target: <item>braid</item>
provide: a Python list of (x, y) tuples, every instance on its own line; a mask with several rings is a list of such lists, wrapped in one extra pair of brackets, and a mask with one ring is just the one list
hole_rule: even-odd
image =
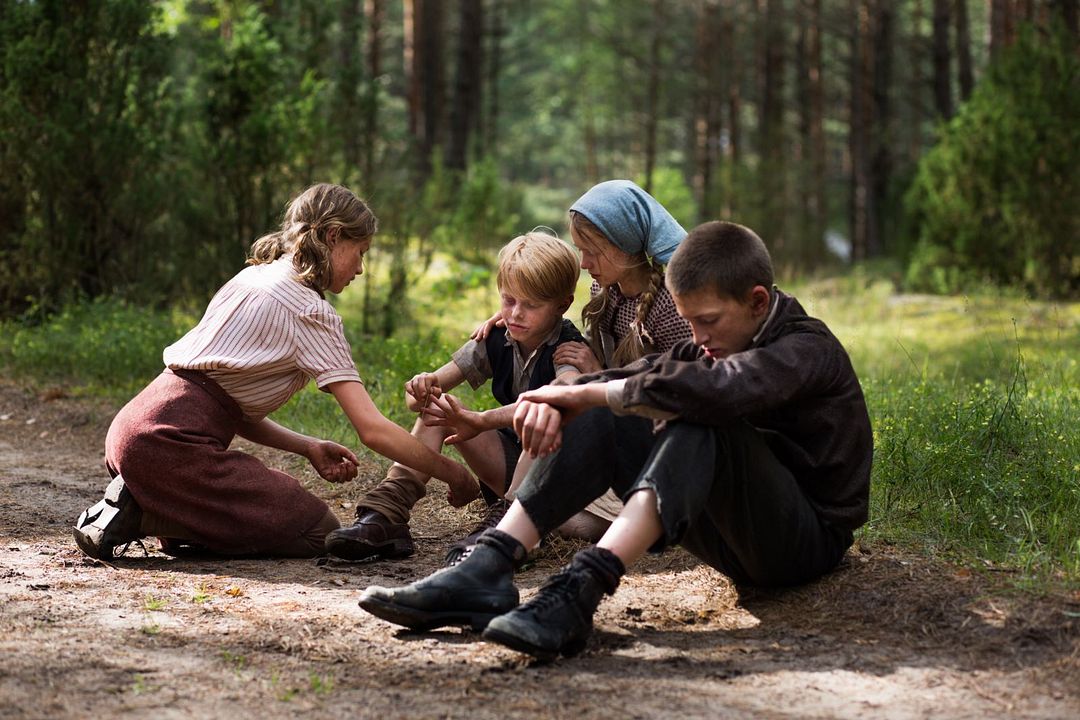
[(646, 325), (646, 321), (664, 281), (664, 267), (659, 265), (653, 265), (651, 269), (648, 287), (641, 295), (637, 310), (634, 326), (637, 331), (647, 352), (652, 351), (656, 344), (651, 332)]
[(622, 367), (636, 360), (653, 351), (655, 343), (651, 333), (646, 326), (646, 321), (652, 309), (663, 283), (663, 266), (655, 264), (650, 266), (649, 273), (649, 281), (646, 288), (639, 296), (634, 320), (631, 324), (630, 330), (617, 346), (612, 361), (614, 366)]
[(607, 287), (602, 287), (600, 291), (596, 296), (592, 297), (582, 310), (582, 321), (585, 335), (588, 340), (590, 348), (598, 359), (606, 365), (601, 337), (601, 330), (599, 326), (604, 316), (610, 300), (610, 295)]

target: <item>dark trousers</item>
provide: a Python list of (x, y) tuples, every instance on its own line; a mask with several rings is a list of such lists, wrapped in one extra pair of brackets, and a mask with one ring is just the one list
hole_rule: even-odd
[(675, 542), (737, 582), (763, 586), (795, 585), (815, 578), (834, 568), (852, 542), (852, 532), (831, 526), (820, 519), (789, 470), (773, 455), (759, 431), (742, 421), (723, 427), (671, 422), (660, 434), (653, 435), (651, 420), (614, 414), (604, 407), (584, 414), (564, 428), (561, 450), (534, 463), (516, 497), (542, 534), (549, 533), (610, 488), (624, 499), (638, 490), (651, 489), (656, 493), (663, 534), (652, 550), (658, 551)]

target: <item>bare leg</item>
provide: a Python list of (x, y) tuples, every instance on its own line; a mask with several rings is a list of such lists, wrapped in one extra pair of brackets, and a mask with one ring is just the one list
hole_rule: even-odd
[(651, 546), (661, 537), (663, 532), (655, 492), (650, 489), (644, 489), (632, 494), (626, 503), (623, 510), (596, 545), (615, 554), (627, 568), (640, 559)]
[(507, 533), (528, 549), (534, 548), (539, 544), (541, 537), (535, 525), (524, 510), (520, 503), (515, 501), (508, 510), (506, 514), (496, 527), (497, 530)]
[(505, 495), (506, 500), (513, 500), (519, 487), (522, 483), (526, 474), (533, 464), (535, 459), (523, 451), (520, 455), (511, 483)]

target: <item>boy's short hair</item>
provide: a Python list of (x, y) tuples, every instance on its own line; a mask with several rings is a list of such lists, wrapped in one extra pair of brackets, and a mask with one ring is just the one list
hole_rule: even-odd
[(711, 290), (721, 296), (726, 296), (741, 300), (745, 299), (753, 287), (760, 285), (772, 293), (774, 274), (770, 255), (763, 241), (750, 229), (734, 223), (719, 221), (712, 221), (700, 225), (692, 230), (675, 251), (667, 268), (666, 283), (671, 293), (678, 295), (693, 293), (705, 289)]
[(499, 289), (544, 302), (566, 299), (574, 294), (580, 272), (578, 259), (569, 245), (551, 234), (535, 230), (513, 239), (500, 250), (498, 257), (497, 284)]

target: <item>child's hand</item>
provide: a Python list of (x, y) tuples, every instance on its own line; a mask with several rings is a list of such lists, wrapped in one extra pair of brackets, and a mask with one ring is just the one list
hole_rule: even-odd
[(449, 427), (455, 432), (444, 440), (445, 445), (454, 445), (468, 440), (478, 435), (486, 430), (482, 421), (482, 413), (470, 410), (463, 405), (457, 398), (450, 394), (445, 394), (440, 398), (436, 399), (423, 410), (423, 422), (427, 427)]
[(561, 428), (564, 422), (563, 412), (555, 406), (542, 402), (532, 402), (521, 397), (515, 412), (513, 426), (521, 440), (523, 449), (532, 458), (541, 457), (557, 450), (561, 445)]
[(463, 507), (480, 495), (480, 487), (478, 482), (469, 470), (464, 466), (445, 457), (448, 468), (447, 473), (439, 477), (448, 485), (447, 498), (448, 503), (454, 507)]
[(553, 359), (556, 365), (570, 365), (576, 368), (582, 374), (601, 371), (603, 367), (590, 347), (585, 343), (578, 341), (561, 343), (554, 352)]
[(414, 412), (420, 412), (430, 403), (431, 399), (441, 395), (438, 377), (435, 373), (420, 373), (405, 383), (406, 401), (407, 407)]
[(357, 476), (358, 459), (349, 449), (330, 441), (319, 440), (312, 443), (309, 447), (306, 455), (314, 468), (325, 480), (336, 483), (351, 480)]
[(524, 449), (533, 457), (545, 455), (557, 449), (561, 443), (561, 427), (592, 407), (607, 406), (605, 382), (571, 386), (549, 385), (523, 393), (519, 399), (513, 422), (515, 430), (521, 439)]
[(477, 327), (469, 337), (476, 342), (481, 342), (485, 340), (495, 326), (505, 327), (505, 322), (502, 318), (501, 313), (497, 313)]

